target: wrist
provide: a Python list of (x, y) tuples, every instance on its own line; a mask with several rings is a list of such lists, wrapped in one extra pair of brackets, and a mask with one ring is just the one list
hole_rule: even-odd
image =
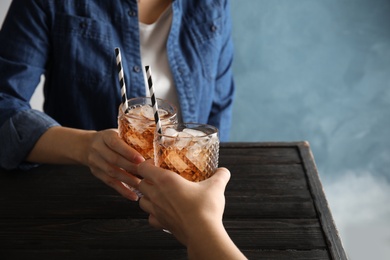
[(231, 239), (223, 225), (222, 220), (217, 223), (209, 222), (203, 226), (197, 226), (197, 229), (190, 233), (188, 237), (187, 250), (189, 259), (235, 259), (233, 260), (242, 259), (247, 259), (237, 247)]
[(189, 253), (190, 252), (195, 251), (199, 251), (199, 249), (206, 251), (212, 250), (213, 247), (220, 242), (221, 238), (225, 237), (227, 234), (222, 223), (218, 221), (208, 221), (201, 224), (192, 225), (192, 227), (188, 233), (186, 246)]
[(72, 157), (71, 159), (79, 164), (86, 165), (88, 165), (88, 157), (90, 148), (96, 133), (98, 133), (96, 131), (80, 130), (75, 130), (77, 131), (75, 137), (76, 139), (74, 143), (73, 152), (69, 155)]

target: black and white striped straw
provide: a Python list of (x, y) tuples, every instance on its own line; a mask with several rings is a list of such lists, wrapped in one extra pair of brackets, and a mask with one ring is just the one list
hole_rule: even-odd
[(125, 82), (123, 69), (121, 55), (119, 47), (118, 46), (115, 50), (117, 66), (119, 79), (121, 90), (121, 94), (122, 110), (125, 113), (129, 112), (128, 111), (128, 107), (126, 91), (126, 87)]
[(147, 77), (148, 85), (152, 103), (152, 105), (154, 113), (154, 117), (156, 125), (156, 131), (160, 134), (162, 134), (162, 129), (160, 119), (158, 112), (158, 106), (154, 91), (154, 89), (151, 74), (151, 70), (149, 66), (145, 66), (146, 73)]

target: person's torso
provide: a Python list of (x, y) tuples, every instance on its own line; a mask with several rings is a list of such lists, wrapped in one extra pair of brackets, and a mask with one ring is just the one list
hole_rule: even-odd
[[(49, 27), (48, 29), (52, 48), (46, 74), (44, 110), (65, 126), (99, 130), (117, 126), (116, 119), (121, 98), (114, 49), (120, 46), (128, 97), (146, 96), (140, 48), (140, 39), (136, 0), (130, 1), (82, 0), (78, 1), (47, 1), (48, 9), (47, 16)], [(206, 123), (212, 104), (214, 96), (215, 80), (220, 50), (223, 46), (220, 30), (223, 26), (223, 8), (220, 1), (215, 0), (203, 1), (187, 1), (177, 0), (172, 3), (173, 19), (166, 46), (168, 60), (177, 92), (184, 121), (194, 121)]]

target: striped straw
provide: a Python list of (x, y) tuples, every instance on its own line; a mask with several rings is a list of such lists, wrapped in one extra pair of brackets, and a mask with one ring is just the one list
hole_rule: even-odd
[(158, 106), (156, 98), (154, 93), (154, 89), (152, 81), (150, 66), (145, 66), (146, 73), (148, 82), (150, 95), (151, 97), (152, 105), (154, 113), (154, 117), (156, 125), (156, 129), (159, 134), (162, 134), (162, 129), (160, 120), (158, 112)]
[(127, 113), (129, 109), (128, 106), (126, 92), (126, 87), (124, 77), (123, 67), (122, 64), (121, 55), (119, 47), (118, 47), (116, 48), (115, 49), (116, 59), (118, 71), (119, 79), (121, 90), (121, 101), (123, 105), (122, 107), (122, 111), (125, 113)]

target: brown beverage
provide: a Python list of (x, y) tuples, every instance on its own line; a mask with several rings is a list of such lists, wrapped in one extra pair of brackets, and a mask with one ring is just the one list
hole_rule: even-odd
[(212, 126), (203, 124), (187, 123), (182, 123), (163, 126), (163, 134), (156, 134), (154, 141), (155, 154), (154, 157), (155, 165), (175, 172), (188, 180), (195, 182), (198, 182), (206, 179), (213, 175), (218, 166), (219, 146), (218, 129)]
[[(118, 125), (119, 135), (125, 142), (136, 150), (146, 159), (153, 158), (154, 151), (153, 148), (153, 142), (155, 127), (154, 112), (151, 103), (151, 99), (146, 97), (139, 97), (139, 98), (128, 99), (128, 112), (125, 114), (122, 109), (123, 103), (119, 108)], [(173, 123), (177, 122), (176, 108), (167, 101), (161, 99), (157, 99), (157, 103), (159, 107), (159, 115), (162, 125)]]

